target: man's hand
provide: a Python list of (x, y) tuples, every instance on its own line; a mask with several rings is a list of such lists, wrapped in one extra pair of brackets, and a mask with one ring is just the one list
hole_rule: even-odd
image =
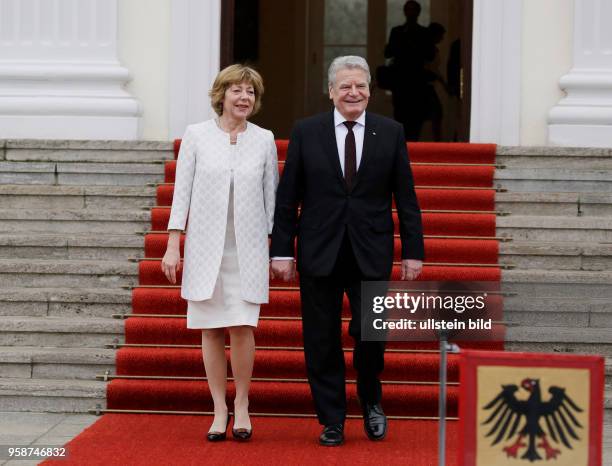
[(402, 270), (401, 271), (401, 280), (415, 280), (420, 274), (422, 270), (422, 265), (423, 265), (422, 261), (418, 260), (410, 259), (404, 259), (401, 263)]
[(272, 259), (270, 265), (270, 278), (279, 278), (285, 282), (289, 282), (295, 278), (295, 265), (293, 260), (276, 260)]

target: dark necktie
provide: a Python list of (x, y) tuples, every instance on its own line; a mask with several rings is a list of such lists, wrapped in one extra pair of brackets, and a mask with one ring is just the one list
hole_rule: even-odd
[(355, 136), (353, 130), (353, 128), (356, 123), (355, 121), (345, 121), (344, 124), (348, 130), (345, 140), (345, 144), (344, 175), (346, 183), (350, 190), (356, 173), (356, 147)]

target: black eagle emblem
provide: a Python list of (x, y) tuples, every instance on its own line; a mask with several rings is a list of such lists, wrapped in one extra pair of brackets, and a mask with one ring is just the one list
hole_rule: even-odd
[[(565, 392), (564, 388), (552, 386), (548, 390), (551, 395), (550, 399), (544, 402), (541, 398), (541, 391), (538, 379), (525, 378), (521, 383), (521, 387), (531, 393), (527, 400), (518, 400), (514, 394), (520, 389), (515, 385), (502, 385), (502, 390), (493, 400), (482, 408), (493, 411), (483, 425), (492, 424), (491, 428), (485, 437), (495, 436), (491, 444), (493, 446), (504, 440), (512, 439), (518, 432), (518, 437), (514, 443), (503, 448), (508, 457), (517, 457), (520, 448), (528, 447), (521, 458), (531, 462), (543, 459), (538, 452), (538, 448), (543, 449), (547, 460), (555, 458), (562, 452), (548, 444), (547, 432), (553, 441), (572, 450), (571, 440), (580, 441), (576, 430), (583, 427), (576, 418), (575, 413), (583, 412)], [(547, 433), (543, 430), (541, 423), (544, 420)], [(528, 443), (523, 442), (526, 436)]]

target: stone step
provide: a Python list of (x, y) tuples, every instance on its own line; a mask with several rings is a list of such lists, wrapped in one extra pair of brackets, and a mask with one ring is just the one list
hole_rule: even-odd
[(164, 180), (164, 163), (98, 163), (76, 162), (34, 162), (0, 161), (0, 184), (32, 184), (55, 185), (144, 186), (148, 183), (157, 183)]
[[(137, 209), (156, 205), (156, 188), (149, 186), (83, 186), (0, 184), (0, 200), (3, 208), (26, 208), (30, 209), (53, 208), (75, 209), (80, 208), (108, 208)], [(496, 209), (513, 214), (525, 215), (606, 216), (612, 214), (612, 195), (607, 193), (523, 192), (496, 192)]]
[[(46, 316), (71, 318), (88, 316), (109, 318), (114, 314), (131, 313), (131, 291), (118, 289), (43, 288), (10, 288), (3, 290), (4, 294), (0, 296), (0, 316)], [(612, 301), (607, 298), (574, 297), (534, 297), (523, 294), (506, 296), (504, 301), (505, 319), (512, 322), (524, 323), (530, 325), (549, 325), (553, 323), (564, 325), (612, 327)]]
[[(122, 260), (143, 256), (144, 236), (136, 234), (127, 235), (71, 234), (28, 233), (30, 234), (0, 234), (0, 258), (35, 259), (43, 257), (47, 259), (66, 259), (83, 260), (94, 259), (107, 261)], [(609, 270), (612, 265), (612, 244), (590, 243), (555, 243), (532, 241), (514, 241), (500, 243), (500, 262), (514, 265), (518, 268), (533, 268), (587, 270)]]
[(528, 297), (575, 298), (591, 298), (612, 300), (612, 271), (573, 271), (533, 269), (522, 270), (518, 269), (511, 269), (502, 271), (502, 290), (515, 293), (519, 296)]
[(612, 301), (606, 298), (593, 298), (583, 297), (577, 298), (565, 297), (534, 297), (527, 295), (514, 295), (504, 297), (504, 321), (526, 326), (555, 326), (583, 328), (608, 328), (612, 332)]
[(129, 313), (132, 308), (131, 304), (132, 296), (131, 291), (119, 288), (67, 288), (63, 287), (53, 288), (31, 288), (15, 287), (13, 288), (3, 288), (0, 294), (0, 316), (20, 316), (41, 317), (45, 316), (66, 318), (85, 317), (93, 317), (110, 318), (114, 314), (120, 314)]
[(0, 346), (42, 346), (64, 348), (102, 348), (111, 343), (120, 343), (124, 341), (124, 321), (119, 319), (86, 317), (82, 318), (47, 317), (16, 317), (11, 316), (0, 319)]
[[(72, 287), (106, 288), (127, 285), (135, 286), (138, 282), (138, 266), (137, 262), (113, 261), (85, 260), (63, 260), (59, 261), (36, 259), (0, 259), (0, 284), (4, 287)], [(561, 284), (566, 287), (574, 287), (578, 290), (590, 285), (597, 287), (601, 285), (610, 285), (612, 273), (606, 270), (591, 271), (587, 270), (550, 270), (538, 268), (530, 269), (511, 269), (502, 271), (502, 281), (508, 283), (530, 284), (541, 283), (548, 285), (553, 284)], [(557, 282), (556, 278), (562, 281)]]
[(82, 209), (63, 209), (59, 210), (39, 209), (0, 209), (0, 233), (31, 232), (65, 233), (69, 234), (80, 233), (131, 234), (150, 229), (150, 222), (151, 216), (150, 211), (142, 210)]
[(0, 259), (0, 287), (76, 287), (100, 288), (119, 287), (126, 285), (136, 285), (138, 281), (138, 264), (133, 262), (117, 261), (75, 260), (64, 260), (60, 261), (35, 259)]
[[(61, 348), (101, 348), (110, 343), (122, 343), (124, 339), (123, 331), (124, 321), (117, 319), (85, 318), (21, 317), (5, 317), (0, 322), (0, 346), (8, 347), (49, 346)], [(590, 353), (604, 354), (608, 357), (612, 357), (612, 333), (609, 328), (579, 327), (569, 327), (557, 325), (539, 326), (521, 324), (507, 327), (506, 342), (516, 349), (520, 346), (522, 351), (559, 351), (558, 347), (565, 345), (569, 347), (582, 348), (579, 352), (585, 352), (587, 347)]]
[(612, 170), (585, 170), (579, 171), (563, 168), (505, 168), (507, 169), (496, 170), (494, 182), (497, 187), (513, 192), (582, 192), (586, 193), (601, 192), (606, 193), (612, 191)]
[(0, 233), (0, 258), (30, 259), (45, 258), (46, 260), (55, 259), (86, 260), (93, 259), (107, 261), (124, 261), (131, 258), (144, 256), (144, 236), (136, 234), (115, 235), (111, 234), (93, 234), (89, 233), (77, 234), (47, 234), (43, 233), (5, 234)]
[[(65, 379), (90, 380), (107, 371), (114, 373), (116, 350), (99, 348), (69, 348), (26, 346), (0, 347), (0, 378)], [(509, 330), (507, 346), (513, 347), (515, 351), (524, 350), (533, 339), (533, 333), (526, 333), (523, 328)], [(561, 345), (551, 346), (550, 343), (559, 343), (557, 338), (550, 338), (546, 335), (541, 343), (558, 351), (570, 352), (571, 346), (565, 347)], [(612, 363), (608, 357), (606, 361), (606, 380), (612, 378)], [(559, 332), (564, 335), (576, 333), (558, 327), (543, 329), (549, 331)], [(564, 343), (575, 343), (575, 334)], [(584, 349), (580, 352), (591, 352)]]
[(591, 170), (612, 170), (612, 150), (608, 148), (581, 148), (542, 146), (497, 146), (496, 163), (502, 164), (509, 168), (520, 167), (518, 168), (530, 167), (539, 168), (562, 167), (569, 169), (582, 170), (586, 169)]
[(138, 210), (145, 206), (154, 206), (156, 202), (156, 191), (154, 187), (141, 186), (137, 187), (131, 186), (96, 186), (32, 185), (6, 184), (0, 186), (0, 204), (3, 209), (125, 209)]
[[(88, 317), (83, 318), (41, 317), (18, 317), (8, 316), (0, 320), (0, 346), (51, 346), (65, 348), (103, 348), (107, 344), (115, 342), (120, 343), (124, 341), (123, 329), (124, 321), (117, 319), (109, 319)], [(507, 342), (513, 344), (570, 344), (574, 345), (581, 344), (591, 345), (595, 353), (599, 344), (601, 350), (612, 350), (612, 333), (608, 328), (549, 326), (518, 325), (507, 328)]]
[(94, 380), (62, 380), (27, 378), (0, 378), (0, 411), (45, 412), (57, 412), (84, 413), (98, 405), (105, 409), (106, 406), (106, 388), (107, 382)]
[(554, 242), (558, 241), (567, 242), (587, 242), (612, 243), (612, 218), (606, 217), (574, 217), (552, 216), (518, 215), (512, 215), (497, 218), (496, 231), (497, 235), (511, 238), (516, 241), (537, 241)]
[(580, 328), (553, 326), (512, 326), (507, 328), (506, 339), (506, 349), (513, 351), (544, 352), (553, 352), (583, 354), (599, 354), (608, 358), (612, 357), (612, 333), (609, 329), (591, 328)]
[[(4, 152), (0, 152), (0, 160), (51, 161), (92, 161), (115, 162), (136, 162), (154, 160), (173, 159), (173, 141), (133, 141), (111, 140), (104, 141), (20, 139), (3, 141)], [(596, 168), (612, 168), (612, 151), (607, 148), (582, 148), (539, 146), (497, 146), (496, 162), (507, 165), (514, 164), (521, 166), (565, 166), (573, 168), (582, 168), (587, 165)]]
[[(109, 371), (110, 375), (116, 373), (115, 367), (116, 349), (88, 348), (25, 347), (21, 347), (0, 347), (0, 378), (20, 378), (25, 379), (30, 378), (34, 379), (93, 380), (99, 375)], [(612, 380), (612, 359), (606, 357), (605, 366), (605, 376), (608, 383)]]
[(12, 347), (0, 347), (0, 377), (5, 378), (59, 379), (70, 380), (70, 379), (95, 380), (96, 376), (107, 371), (115, 373), (115, 362), (116, 350), (105, 348), (66, 348), (31, 346), (16, 346)]
[(173, 141), (132, 141), (110, 140), (99, 141), (81, 140), (55, 140), (21, 139), (19, 140), (5, 140), (4, 151), (0, 153), (0, 160), (15, 161), (64, 162), (132, 163), (143, 163), (174, 159), (173, 150)]
[(501, 211), (508, 212), (513, 215), (562, 216), (576, 217), (585, 216), (612, 216), (612, 195), (608, 193), (582, 193), (550, 192), (501, 192), (496, 194), (496, 209)]
[[(21, 412), (85, 413), (92, 409), (101, 408), (106, 409), (106, 381), (71, 380), (33, 379), (9, 378), (0, 379), (0, 411)], [(609, 412), (612, 408), (612, 391), (606, 386), (605, 397), (605, 404), (606, 416), (609, 416)]]
[(595, 271), (612, 269), (612, 243), (566, 242), (520, 241), (500, 242), (500, 263), (513, 264), (516, 268), (525, 269), (576, 270), (586, 270)]
[(560, 313), (571, 313), (571, 312), (584, 314), (603, 313), (608, 313), (612, 314), (612, 302), (606, 297), (593, 297), (551, 296), (535, 296), (517, 293), (504, 296), (504, 308), (505, 312), (523, 312)]

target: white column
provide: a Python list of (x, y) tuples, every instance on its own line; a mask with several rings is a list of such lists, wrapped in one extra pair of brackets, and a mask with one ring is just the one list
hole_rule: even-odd
[(129, 78), (128, 70), (120, 65), (117, 58), (116, 24), (117, 20), (116, 0), (0, 0), (0, 138), (95, 139), (137, 139), (139, 135), (140, 105), (123, 87)]
[(220, 48), (221, 0), (172, 0), (171, 9), (171, 35), (169, 80), (170, 84), (169, 120), (170, 138), (181, 138), (187, 125), (207, 119), (214, 115), (208, 93), (219, 70), (220, 62)]
[(474, 0), (472, 63), (472, 73), (470, 129), (470, 142), (495, 143), (505, 145), (518, 145), (520, 141), (521, 50), (521, 30), (522, 0)]
[(609, 25), (612, 15), (612, 0), (575, 0), (574, 13), (574, 44), (573, 48), (574, 60), (573, 68), (560, 81), (560, 86), (568, 94), (549, 112), (549, 143), (555, 145), (586, 147), (612, 147), (612, 30)]

